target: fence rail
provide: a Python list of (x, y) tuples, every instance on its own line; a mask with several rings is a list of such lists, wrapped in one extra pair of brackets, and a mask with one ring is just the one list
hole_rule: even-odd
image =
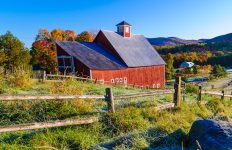
[(202, 101), (202, 94), (212, 95), (221, 96), (222, 103), (223, 102), (225, 97), (229, 97), (231, 101), (232, 99), (232, 91), (231, 94), (225, 94), (225, 91), (224, 90), (220, 92), (216, 91), (204, 91), (202, 90), (202, 86), (199, 86), (198, 91), (198, 98), (197, 99), (199, 102)]
[(19, 100), (55, 100), (72, 99), (103, 99), (106, 97), (99, 95), (60, 95), (56, 94), (40, 95), (29, 95), (25, 94), (21, 95), (7, 95), (3, 94), (1, 95), (0, 96), (0, 100), (2, 101)]
[(214, 91), (202, 91), (202, 94), (214, 95), (223, 96), (223, 94), (225, 98), (226, 97), (232, 98), (232, 95), (226, 94), (222, 93), (224, 92), (220, 92), (216, 91), (218, 92)]
[(143, 92), (130, 94), (124, 95), (114, 96), (114, 99), (123, 99), (134, 98), (148, 96), (160, 95), (165, 94), (173, 94), (174, 92), (174, 90), (158, 90), (160, 91), (147, 92)]
[(10, 132), (17, 131), (29, 130), (40, 129), (46, 128), (59, 127), (64, 126), (77, 125), (90, 124), (98, 121), (98, 118), (94, 117), (93, 118), (89, 118), (75, 119), (70, 119), (54, 121), (44, 122), (40, 122), (25, 124), (14, 125), (6, 126), (1, 126), (0, 129), (0, 133)]
[[(63, 100), (68, 99), (72, 100), (79, 99), (105, 99), (108, 105), (108, 111), (114, 113), (115, 111), (114, 104), (114, 100), (121, 99), (125, 99), (138, 97), (151, 96), (165, 94), (171, 94), (175, 93), (173, 99), (173, 103), (169, 103), (156, 106), (154, 109), (159, 110), (169, 109), (180, 105), (181, 101), (177, 99), (181, 97), (179, 94), (181, 93), (177, 93), (175, 92), (181, 90), (159, 90), (150, 92), (132, 93), (134, 94), (121, 95), (113, 96), (113, 93), (112, 88), (106, 88), (106, 91), (105, 96), (99, 95), (60, 95), (56, 94), (36, 95), (12, 95), (0, 94), (0, 101), (27, 100)], [(38, 129), (47, 128), (57, 127), (74, 125), (89, 124), (93, 123), (99, 120), (95, 117), (91, 117), (93, 118), (77, 119), (70, 119), (53, 121), (45, 122), (39, 122), (27, 124), (23, 124), (7, 126), (0, 126), (0, 133), (11, 132), (15, 131), (30, 130)], [(180, 86), (179, 86), (175, 88), (180, 88)]]
[(168, 104), (158, 105), (156, 108), (156, 110), (163, 110), (175, 107), (175, 103), (166, 103)]

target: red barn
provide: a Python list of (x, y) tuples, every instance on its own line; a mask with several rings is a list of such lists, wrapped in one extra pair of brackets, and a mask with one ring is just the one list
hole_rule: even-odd
[(57, 56), (58, 68), (59, 72), (66, 73), (71, 73), (77, 75), (77, 76), (88, 77), (94, 80), (101, 80), (102, 83), (111, 84), (128, 84), (140, 86), (144, 86), (152, 88), (164, 88), (165, 84), (165, 63), (155, 49), (154, 49), (143, 35), (136, 35), (131, 33), (131, 25), (124, 21), (117, 25), (117, 32), (110, 31), (100, 30), (93, 42), (79, 42), (61, 41), (57, 41)]

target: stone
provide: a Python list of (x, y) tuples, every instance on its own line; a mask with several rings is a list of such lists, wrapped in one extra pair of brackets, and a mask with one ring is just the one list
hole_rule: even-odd
[(218, 121), (210, 119), (206, 119), (202, 120), (198, 120), (193, 123), (189, 134), (189, 143), (191, 148), (192, 146), (195, 150), (196, 149), (198, 148), (196, 140), (198, 141), (202, 149), (203, 150), (232, 150), (232, 124), (228, 122), (224, 121)]

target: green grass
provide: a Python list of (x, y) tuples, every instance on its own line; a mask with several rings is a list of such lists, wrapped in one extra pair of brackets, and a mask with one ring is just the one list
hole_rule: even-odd
[[(186, 98), (181, 107), (170, 110), (156, 111), (155, 106), (172, 101), (172, 94), (160, 95), (149, 97), (144, 97), (133, 99), (115, 101), (116, 109), (116, 114), (105, 113), (106, 103), (102, 100), (86, 100), (64, 101), (29, 101), (21, 102), (17, 101), (11, 102), (0, 102), (0, 125), (8, 125), (25, 123), (46, 121), (59, 119), (72, 118), (83, 118), (91, 116), (99, 116), (101, 121), (88, 125), (80, 125), (48, 129), (44, 129), (32, 131), (24, 131), (0, 134), (0, 145), (1, 149), (74, 149), (88, 149), (92, 147), (103, 148), (105, 146), (113, 147), (115, 149), (146, 149), (150, 148), (157, 149), (180, 149), (182, 140), (184, 144), (192, 123), (196, 120), (206, 118), (214, 118), (224, 120), (231, 120), (232, 116), (232, 109), (231, 111), (232, 102), (225, 98), (225, 104), (223, 105), (219, 98), (203, 95), (202, 100), (209, 102), (205, 105), (197, 105), (195, 90), (189, 89), (190, 92), (186, 94)], [(69, 80), (59, 83), (39, 82), (33, 81), (31, 85), (22, 87), (18, 86), (13, 86), (7, 81), (1, 82), (0, 87), (2, 93), (19, 93), (28, 94), (37, 93), (42, 94), (46, 93), (77, 94), (88, 94), (105, 95), (105, 85), (96, 85), (92, 83), (85, 83), (73, 80)], [(115, 95), (134, 93), (144, 91), (144, 90), (133, 88), (128, 88), (121, 86), (112, 86)]]

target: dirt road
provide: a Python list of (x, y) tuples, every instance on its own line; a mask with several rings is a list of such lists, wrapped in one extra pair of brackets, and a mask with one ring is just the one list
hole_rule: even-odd
[(227, 74), (229, 75), (225, 78), (219, 79), (220, 80), (215, 80), (208, 82), (204, 84), (203, 85), (204, 89), (210, 90), (212, 89), (212, 85), (213, 85), (215, 89), (221, 90), (223, 89), (228, 90), (232, 90), (232, 74)]

